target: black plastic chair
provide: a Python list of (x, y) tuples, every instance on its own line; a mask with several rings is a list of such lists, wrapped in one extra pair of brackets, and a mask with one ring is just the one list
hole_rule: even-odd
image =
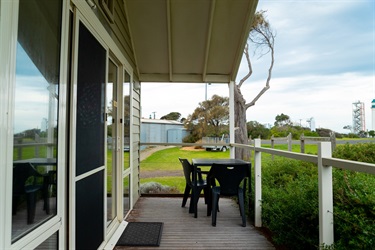
[(36, 206), (37, 198), (37, 192), (40, 191), (42, 192), (42, 196), (44, 200), (44, 209), (49, 212), (49, 207), (47, 194), (48, 190), (48, 186), (46, 182), (46, 175), (43, 175), (38, 172), (31, 163), (18, 163), (13, 165), (13, 197), (12, 212), (14, 216), (17, 211), (18, 205), (22, 196), (26, 196), (27, 212), (27, 223), (31, 224), (34, 222)]
[[(246, 179), (245, 179), (248, 175), (249, 169), (249, 165), (247, 164), (233, 166), (221, 164), (213, 164), (209, 173), (209, 177), (218, 181), (219, 185), (212, 187), (212, 226), (216, 226), (217, 213), (219, 204), (219, 200), (220, 196), (225, 196), (230, 197), (237, 196), (238, 200), (240, 211), (242, 218), (242, 226), (246, 228), (246, 216), (244, 206), (244, 190), (246, 190)], [(243, 180), (243, 187), (239, 186)]]
[[(196, 182), (196, 186), (192, 179), (193, 171), (193, 167), (187, 159), (183, 159), (179, 158), (179, 162), (180, 161), (182, 165), (186, 183), (183, 199), (182, 203), (182, 207), (185, 207), (188, 197), (191, 192), (191, 196), (189, 209), (189, 213), (194, 213), (194, 204), (197, 204), (199, 199), (200, 194), (203, 189), (206, 205), (210, 200), (210, 186), (207, 182), (207, 180), (202, 179), (202, 171), (198, 168), (197, 170), (198, 174), (198, 178)], [(196, 193), (195, 191), (194, 193), (194, 188), (196, 188)], [(197, 197), (194, 196), (195, 193), (197, 194)], [(207, 215), (209, 215), (209, 212), (207, 212)]]

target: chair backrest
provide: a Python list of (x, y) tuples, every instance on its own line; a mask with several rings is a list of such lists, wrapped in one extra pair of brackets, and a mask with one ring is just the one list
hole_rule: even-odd
[(182, 165), (185, 178), (187, 184), (191, 186), (192, 186), (192, 182), (191, 177), (193, 170), (193, 168), (189, 161), (186, 159), (179, 158), (179, 162), (180, 161)]
[(244, 178), (248, 176), (249, 164), (244, 164), (233, 166), (234, 165), (218, 164), (213, 164), (210, 171), (210, 176), (215, 179), (219, 182), (220, 190), (220, 194), (226, 196), (238, 195), (238, 189), (241, 182)]
[[(31, 163), (17, 163), (13, 165), (13, 194), (21, 194), (25, 193), (25, 187), (27, 184), (27, 180), (31, 177), (37, 178), (35, 177), (38, 176), (38, 172), (35, 169)], [(34, 181), (36, 180), (31, 180)]]

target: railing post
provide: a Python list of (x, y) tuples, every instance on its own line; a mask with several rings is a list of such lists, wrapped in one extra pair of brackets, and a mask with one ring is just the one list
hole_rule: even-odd
[(292, 149), (292, 135), (290, 132), (287, 137), (288, 148), (288, 152), (289, 150), (291, 153)]
[(318, 145), (318, 165), (319, 187), (319, 239), (320, 247), (326, 246), (330, 246), (334, 243), (333, 220), (333, 198), (332, 175), (332, 166), (324, 166), (322, 162), (323, 158), (332, 158), (332, 150), (330, 142), (320, 142)]
[[(261, 176), (261, 152), (254, 150), (254, 168), (255, 188), (255, 227), (262, 227), (262, 217), (261, 219), (262, 213), (262, 197)], [(257, 147), (261, 147), (261, 140), (259, 139), (255, 139), (254, 142), (254, 146)]]
[[(274, 135), (272, 135), (271, 138), (271, 148), (274, 149), (274, 143), (275, 139), (274, 141)], [(274, 156), (275, 155), (271, 154), (272, 158), (272, 160), (274, 160)]]
[(335, 150), (336, 146), (336, 139), (335, 132), (331, 132), (330, 137), (332, 152)]
[(305, 138), (303, 132), (300, 137), (300, 151), (301, 153), (305, 153)]

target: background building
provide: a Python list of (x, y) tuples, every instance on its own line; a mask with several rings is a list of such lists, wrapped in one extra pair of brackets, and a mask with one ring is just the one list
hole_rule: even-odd
[(165, 142), (172, 143), (182, 143), (183, 138), (190, 133), (185, 129), (183, 124), (177, 121), (168, 120), (150, 119), (141, 119), (141, 143), (148, 142), (154, 142), (161, 143)]

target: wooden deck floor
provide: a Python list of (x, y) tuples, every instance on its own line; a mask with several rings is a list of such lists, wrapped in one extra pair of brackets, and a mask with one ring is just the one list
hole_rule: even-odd
[(198, 218), (194, 218), (193, 215), (188, 213), (188, 207), (182, 208), (181, 205), (182, 198), (166, 198), (162, 197), (152, 198), (146, 198), (142, 197), (136, 204), (134, 209), (125, 221), (154, 222), (164, 222), (163, 232), (160, 247), (141, 247), (115, 247), (116, 250), (127, 249), (223, 249), (275, 249), (273, 245), (257, 230), (250, 224), (245, 227), (241, 227), (241, 218), (237, 204), (230, 199), (220, 198), (220, 211), (218, 214), (216, 227), (211, 227), (211, 217), (206, 217), (206, 207), (204, 204), (204, 199), (200, 199), (200, 203), (198, 206)]

